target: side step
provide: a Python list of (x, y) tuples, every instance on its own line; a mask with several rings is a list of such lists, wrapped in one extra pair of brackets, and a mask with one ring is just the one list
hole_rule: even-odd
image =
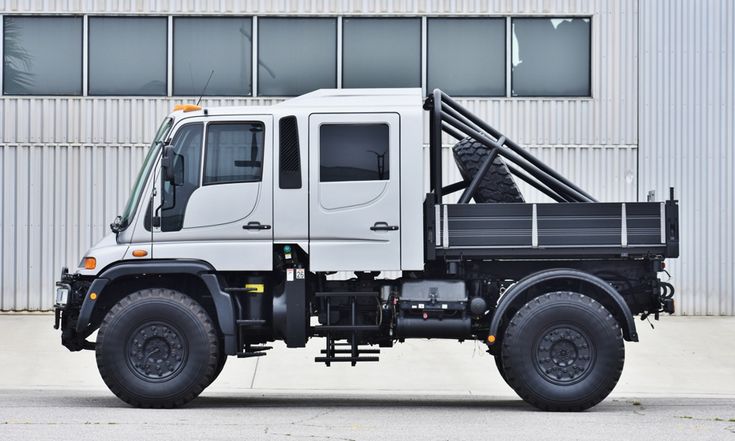
[(237, 358), (246, 358), (257, 357), (266, 355), (265, 351), (272, 349), (272, 346), (254, 346), (246, 345), (245, 350), (236, 354)]

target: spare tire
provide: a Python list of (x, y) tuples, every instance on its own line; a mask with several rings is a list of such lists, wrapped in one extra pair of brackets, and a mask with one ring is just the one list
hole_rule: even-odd
[[(474, 195), (475, 202), (480, 203), (506, 202), (515, 203), (523, 203), (524, 199), (505, 163), (501, 157), (496, 155), (488, 171), (479, 183)], [(453, 148), (453, 154), (455, 161), (464, 180), (471, 181), (483, 164), (490, 150), (480, 142), (468, 137), (456, 144)]]

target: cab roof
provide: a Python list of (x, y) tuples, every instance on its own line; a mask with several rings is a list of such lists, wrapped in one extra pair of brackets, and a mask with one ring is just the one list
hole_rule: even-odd
[[(321, 112), (364, 112), (410, 110), (421, 110), (423, 97), (421, 88), (385, 88), (381, 89), (320, 89), (307, 94), (292, 98), (271, 106), (234, 106), (204, 107), (200, 110), (193, 110), (186, 112), (187, 116), (203, 115), (205, 111), (207, 115), (278, 114), (284, 114), (292, 112), (304, 113)], [(174, 113), (183, 113), (183, 111), (178, 111)]]

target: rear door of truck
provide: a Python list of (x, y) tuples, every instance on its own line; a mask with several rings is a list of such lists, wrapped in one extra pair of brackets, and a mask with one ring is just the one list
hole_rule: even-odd
[(316, 271), (379, 271), (400, 270), (400, 208), (399, 151), (400, 117), (394, 113), (372, 113), (346, 114), (311, 114), (309, 120), (309, 178), (310, 188), (309, 215), (310, 267)]

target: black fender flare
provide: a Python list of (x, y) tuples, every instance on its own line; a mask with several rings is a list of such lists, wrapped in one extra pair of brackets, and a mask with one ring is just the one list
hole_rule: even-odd
[(624, 321), (621, 325), (624, 339), (628, 341), (638, 341), (638, 337), (634, 318), (629, 307), (619, 292), (602, 279), (592, 274), (579, 270), (562, 268), (540, 271), (525, 277), (513, 285), (501, 296), (491, 321), (488, 335), (498, 337), (499, 328), (509, 308), (526, 290), (541, 283), (557, 280), (577, 280), (593, 285), (608, 296), (617, 310), (612, 312)]
[(80, 309), (76, 330), (79, 335), (86, 337), (92, 333), (91, 317), (96, 305), (96, 299), (103, 295), (106, 287), (112, 282), (122, 277), (135, 275), (176, 274), (190, 274), (200, 278), (208, 290), (213, 300), (215, 307), (220, 329), (224, 337), (224, 347), (227, 354), (236, 354), (235, 314), (232, 300), (229, 294), (221, 290), (214, 268), (206, 262), (197, 260), (166, 260), (127, 261), (111, 265), (106, 268), (95, 278), (87, 291)]

